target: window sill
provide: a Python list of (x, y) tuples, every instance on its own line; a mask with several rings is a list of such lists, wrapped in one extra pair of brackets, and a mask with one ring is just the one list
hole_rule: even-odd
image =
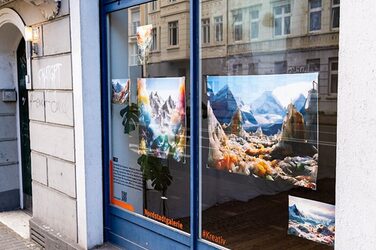
[(179, 45), (175, 45), (177, 46), (170, 46), (166, 49), (169, 50), (176, 50), (180, 48)]
[(157, 54), (162, 52), (159, 50), (153, 50), (155, 51), (150, 51), (150, 54)]
[(325, 98), (328, 100), (337, 100), (337, 96), (339, 95), (335, 94), (332, 93), (330, 94)]

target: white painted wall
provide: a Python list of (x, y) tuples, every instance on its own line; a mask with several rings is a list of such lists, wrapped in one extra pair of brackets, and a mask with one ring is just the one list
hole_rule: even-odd
[(375, 144), (376, 136), (376, 30), (373, 25), (376, 12), (376, 0), (365, 0), (351, 1), (341, 1), (341, 20), (339, 70), (338, 115), (337, 174), (336, 201), (336, 249), (355, 249), (359, 250), (366, 249), (376, 249), (376, 197), (375, 192), (376, 168), (374, 162), (376, 155)]
[(78, 232), (78, 242), (81, 247), (86, 248), (90, 248), (103, 243), (103, 211), (102, 170), (101, 117), (100, 64), (99, 1), (85, 0), (87, 1), (70, 1), (71, 25), (73, 85), (74, 101), (75, 138), (76, 160), (77, 200)]

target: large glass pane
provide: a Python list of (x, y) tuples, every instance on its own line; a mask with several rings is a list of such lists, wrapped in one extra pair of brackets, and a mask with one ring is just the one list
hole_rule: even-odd
[(109, 70), (108, 87), (109, 91), (110, 123), (110, 188), (111, 204), (116, 207), (130, 212), (142, 215), (174, 228), (189, 232), (190, 200), (190, 187), (189, 144), (189, 68), (190, 64), (189, 51), (189, 8), (189, 1), (181, 1), (175, 4), (172, 10), (169, 1), (154, 1), (156, 2), (141, 5), (111, 13), (108, 17), (109, 35), (108, 34)]
[[(332, 30), (331, 9), (332, 1), (201, 0), (202, 19), (223, 16), (224, 31), (222, 44), (210, 42), (201, 48), (201, 100), (204, 107), (201, 118), (201, 235), (203, 239), (230, 249), (332, 249), (335, 241), (335, 218), (334, 214), (335, 192), (337, 103), (336, 96), (338, 81), (338, 30)], [(245, 34), (240, 42), (236, 42), (237, 25), (244, 25)], [(252, 39), (255, 28), (252, 20), (259, 20), (256, 40)], [(317, 11), (311, 12), (309, 1)], [(242, 12), (242, 23), (236, 16)], [(309, 30), (317, 30), (313, 35)]]

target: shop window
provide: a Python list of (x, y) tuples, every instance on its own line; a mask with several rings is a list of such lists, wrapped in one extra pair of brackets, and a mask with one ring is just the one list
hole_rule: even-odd
[(321, 30), (321, 25), (322, 7), (322, 1), (320, 0), (310, 0), (309, 3), (309, 31), (316, 31)]
[(170, 46), (174, 46), (178, 45), (179, 41), (179, 25), (178, 21), (173, 21), (175, 22), (170, 22), (168, 23), (169, 33), (169, 44)]
[(253, 39), (257, 39), (259, 36), (259, 22), (260, 24), (259, 15), (259, 10), (257, 9), (252, 9), (250, 12), (250, 23), (251, 21), (250, 28), (250, 38)]
[(259, 68), (259, 64), (257, 63), (252, 63), (248, 64), (248, 74), (250, 75), (257, 74), (259, 69), (257, 68)]
[(215, 32), (216, 42), (222, 42), (223, 40), (223, 16), (218, 16), (214, 18), (215, 24)]
[(291, 5), (289, 4), (285, 4), (287, 5), (283, 5), (274, 7), (274, 35), (277, 36), (286, 35), (290, 34), (291, 24)]
[(233, 26), (234, 41), (241, 41), (243, 38), (243, 17), (242, 10), (237, 10), (233, 12)]
[(340, 22), (340, 0), (332, 0), (332, 4), (331, 15), (332, 20), (331, 27), (334, 29), (339, 28)]
[[(108, 83), (108, 102), (103, 107), (109, 107), (108, 124), (109, 143), (110, 215), (117, 224), (120, 218), (157, 233), (188, 246), (191, 215), (198, 219), (197, 231), (202, 244), (229, 249), (333, 249), (335, 242), (335, 203), (337, 100), (329, 96), (338, 92), (338, 29), (333, 29), (328, 40), (326, 33), (318, 32), (314, 35), (321, 44), (318, 48), (307, 42), (313, 35), (306, 31), (320, 30), (324, 27), (334, 27), (334, 16), (339, 15), (339, 0), (332, 0), (332, 18), (324, 18), (325, 1), (306, 0), (306, 4), (285, 0), (259, 1), (256, 9), (254, 0), (229, 1), (200, 1), (202, 16), (197, 17), (200, 26), (196, 34), (190, 34), (189, 8), (184, 4), (173, 4), (176, 11), (171, 10), (173, 0), (166, 0), (158, 8), (169, 15), (149, 14), (150, 3), (140, 5), (136, 8), (124, 9), (109, 14), (108, 51)], [(190, 102), (190, 72), (200, 80), (193, 83), (201, 92), (195, 98), (202, 106), (194, 111)], [(200, 57), (200, 63), (190, 61), (190, 39), (192, 35), (202, 38), (202, 45), (196, 52)], [(200, 142), (190, 148), (191, 123), (199, 127)], [(190, 199), (191, 183), (197, 181), (200, 199)], [(190, 169), (191, 152), (198, 153), (198, 169)], [(139, 219), (144, 217), (162, 223), (171, 230), (161, 230), (161, 225)], [(212, 41), (219, 42), (218, 49), (204, 45)], [(190, 205), (201, 210), (199, 215), (191, 211)], [(199, 175), (190, 176), (191, 170), (199, 170)], [(199, 119), (195, 120), (192, 113), (199, 114)], [(334, 11), (338, 6), (338, 15)]]
[[(187, 74), (190, 64), (189, 47), (185, 46), (178, 47), (179, 43), (188, 45), (190, 37), (189, 30), (189, 9), (185, 9), (175, 15), (177, 21), (171, 21), (171, 16), (161, 16), (150, 12), (150, 2), (133, 8), (120, 10), (109, 14), (108, 50), (108, 73), (109, 125), (109, 153), (110, 201), (112, 208), (135, 214), (141, 215), (179, 231), (189, 232), (190, 209), (189, 194), (190, 173), (189, 160), (190, 156), (188, 147), (189, 139), (189, 104), (189, 78)], [(179, 21), (187, 22), (185, 34), (179, 38)], [(161, 5), (161, 12), (170, 7)], [(173, 49), (168, 50), (172, 45)]]
[(234, 64), (232, 67), (232, 71), (233, 75), (241, 74), (243, 70), (243, 65), (241, 64)]
[(202, 42), (205, 44), (209, 44), (210, 42), (210, 19), (208, 18), (204, 18), (206, 19), (202, 19)]
[[(337, 29), (332, 32), (333, 41), (325, 40), (327, 34), (320, 32), (315, 33), (315, 39), (322, 41), (319, 47), (312, 47), (312, 43), (307, 43), (314, 32), (331, 26), (331, 18), (324, 18), (325, 2), (316, 0), (296, 1), (281, 0), (265, 1), (243, 0), (239, 1), (224, 1), (215, 8), (222, 10), (228, 8), (229, 24), (223, 35), (231, 38), (223, 42), (227, 50), (214, 51), (206, 46), (201, 46), (201, 102), (207, 106), (199, 122), (201, 129), (200, 171), (201, 203), (201, 238), (228, 249), (332, 249), (335, 242), (335, 222), (336, 130), (336, 98), (327, 98), (332, 92), (337, 92), (338, 72), (338, 50)], [(206, 1), (202, 1), (201, 8), (207, 19), (210, 12), (216, 13)], [(244, 40), (242, 29), (246, 29), (248, 43), (237, 43)]]
[(320, 72), (320, 59), (308, 59), (307, 62), (308, 72)]
[(279, 61), (274, 63), (274, 73), (277, 74), (282, 74), (287, 73), (287, 61)]
[(336, 58), (334, 58), (329, 60), (329, 88), (330, 94), (337, 94), (338, 90), (338, 59)]

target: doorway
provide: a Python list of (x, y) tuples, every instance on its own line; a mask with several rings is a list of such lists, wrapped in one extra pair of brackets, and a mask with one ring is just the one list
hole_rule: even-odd
[(24, 209), (31, 214), (32, 212), (32, 188), (31, 181), (32, 183), (31, 170), (31, 157), (29, 130), (29, 117), (28, 96), (28, 92), (26, 88), (26, 82), (25, 77), (27, 74), (27, 64), (26, 57), (25, 40), (22, 38), (18, 46), (16, 58), (17, 58), (17, 65), (18, 87), (18, 98), (19, 112), (20, 140), (21, 148), (20, 146), (21, 153), (22, 183), (23, 199)]

